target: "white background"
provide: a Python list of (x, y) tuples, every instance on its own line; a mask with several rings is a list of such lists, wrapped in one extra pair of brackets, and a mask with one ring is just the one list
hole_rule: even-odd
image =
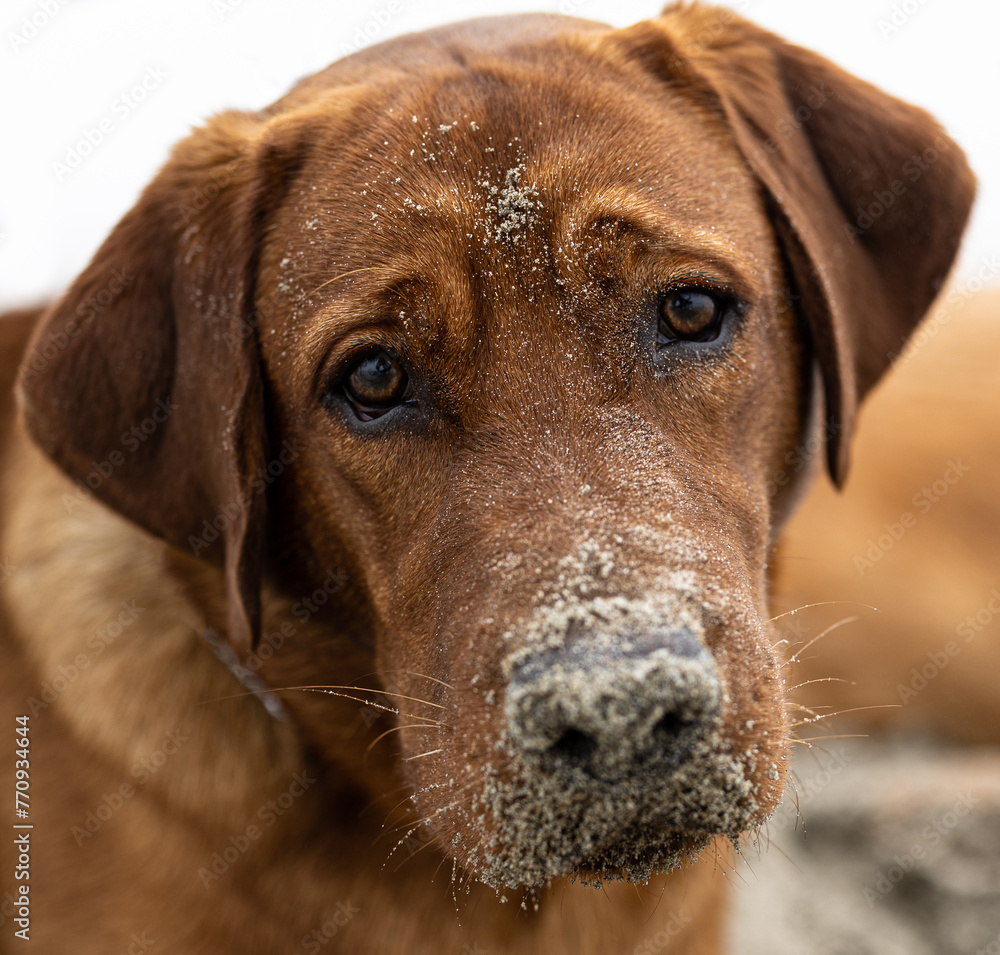
[[(226, 107), (258, 108), (277, 98), (297, 79), (337, 59), (367, 27), (380, 38), (466, 17), (529, 10), (572, 10), (577, 15), (622, 26), (657, 14), (660, 5), (648, 0), (392, 0), (397, 13), (386, 16), (387, 0), (80, 0), (2, 0), (0, 20), (0, 306), (34, 302), (56, 293), (80, 270), (165, 157), (169, 146), (205, 117)], [(980, 199), (959, 267), (958, 280), (973, 276), (1000, 253), (1000, 116), (996, 96), (1000, 81), (1000, 4), (993, 0), (730, 0), (725, 4), (794, 41), (820, 51), (854, 73), (932, 111), (966, 150), (980, 179)], [(112, 128), (77, 168), (59, 178), (54, 164), (65, 160), (67, 151), (104, 118), (112, 119)], [(166, 74), (140, 105), (123, 115), (119, 99), (152, 69)]]

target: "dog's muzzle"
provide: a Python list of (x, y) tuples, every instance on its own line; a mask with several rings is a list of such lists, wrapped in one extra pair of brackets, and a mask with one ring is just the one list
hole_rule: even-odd
[(728, 693), (725, 679), (708, 647), (710, 613), (687, 588), (654, 588), (652, 597), (637, 600), (619, 596), (553, 601), (500, 635), (510, 648), (501, 659), (504, 696), (496, 714), (498, 733), (492, 745), (483, 748), (482, 787), (461, 807), (474, 837), (459, 854), (484, 882), (498, 886), (541, 885), (555, 877), (569, 875), (589, 882), (621, 877), (637, 882), (677, 867), (720, 835), (736, 837), (758, 819), (751, 767), (743, 748), (734, 749), (725, 717)]
[(506, 695), (506, 721), (510, 742), (527, 762), (537, 765), (537, 771), (574, 778), (578, 774), (611, 783), (646, 775), (658, 777), (673, 772), (711, 728), (720, 710), (721, 686), (711, 654), (689, 629), (659, 629), (646, 633), (576, 634), (572, 642), (556, 648), (540, 648), (521, 659), (512, 671)]

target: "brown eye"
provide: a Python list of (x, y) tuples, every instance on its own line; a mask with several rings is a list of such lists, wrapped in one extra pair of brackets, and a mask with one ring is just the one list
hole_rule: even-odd
[(724, 310), (718, 299), (703, 291), (695, 288), (686, 288), (671, 291), (663, 302), (658, 331), (660, 343), (675, 340), (708, 341), (714, 339), (718, 334), (720, 321)]
[(361, 420), (373, 420), (408, 399), (410, 390), (408, 377), (398, 360), (385, 351), (378, 351), (364, 357), (350, 369), (343, 386), (345, 393)]

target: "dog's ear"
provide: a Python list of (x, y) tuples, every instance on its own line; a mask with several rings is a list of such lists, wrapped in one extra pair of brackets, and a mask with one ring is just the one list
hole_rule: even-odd
[(633, 39), (648, 60), (650, 31), (658, 32), (661, 54), (667, 58), (666, 76), (725, 118), (746, 161), (746, 167), (763, 185), (811, 334), (825, 387), (829, 466), (836, 483), (842, 483), (847, 468), (850, 438), (858, 403), (891, 363), (938, 293), (953, 263), (975, 193), (975, 181), (962, 152), (927, 112), (903, 102), (850, 75), (818, 55), (787, 43), (724, 9), (679, 3), (639, 30)]
[(266, 503), (255, 478), (267, 457), (263, 392), (256, 341), (255, 276), (260, 235), (288, 172), (268, 146), (265, 124), (249, 114), (223, 113), (176, 147), (171, 158), (107, 239), (85, 271), (40, 321), (20, 370), (19, 390), (25, 422), (36, 443), (68, 474), (109, 505), (168, 542), (223, 564), (227, 588), (230, 639), (242, 650), (253, 646), (259, 627), (261, 565)]

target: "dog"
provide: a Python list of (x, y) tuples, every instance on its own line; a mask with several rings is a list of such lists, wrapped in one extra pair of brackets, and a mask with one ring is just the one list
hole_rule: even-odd
[(769, 623), (769, 558), (812, 468), (788, 465), (796, 454), (822, 458), (842, 483), (858, 406), (926, 311), (950, 270), (974, 195), (974, 179), (960, 150), (929, 116), (721, 9), (680, 4), (628, 29), (545, 15), (478, 20), (388, 41), (332, 64), (259, 113), (224, 112), (186, 138), (59, 302), (6, 317), (2, 524), (5, 734), (17, 747), (2, 766), (23, 810), (2, 910), (8, 927), (40, 952), (473, 952), (722, 951), (728, 845), (747, 844), (783, 797), (791, 742), (790, 690)]

